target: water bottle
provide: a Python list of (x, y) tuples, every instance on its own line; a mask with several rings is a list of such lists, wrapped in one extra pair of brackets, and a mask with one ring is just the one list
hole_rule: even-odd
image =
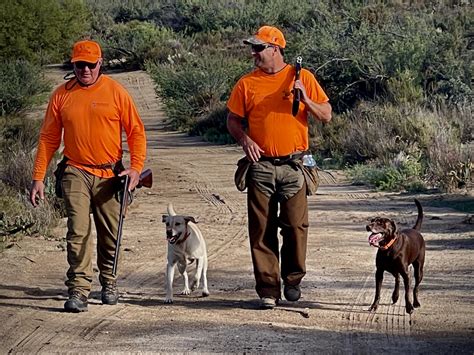
[(316, 163), (312, 155), (311, 154), (307, 154), (303, 156), (303, 165), (309, 167), (315, 167), (316, 165)]

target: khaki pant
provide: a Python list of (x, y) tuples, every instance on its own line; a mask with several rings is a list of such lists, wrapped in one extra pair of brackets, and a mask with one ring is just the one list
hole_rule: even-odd
[[(247, 176), (248, 180), (248, 204), (249, 236), (256, 283), (256, 290), (259, 297), (273, 297), (277, 299), (281, 299), (281, 290), (280, 277), (286, 285), (298, 285), (307, 271), (305, 266), (308, 228), (308, 212), (306, 192), (306, 187), (302, 171), (289, 164), (277, 166), (268, 161), (253, 163)], [(280, 227), (282, 239), (281, 254), (279, 250), (278, 227)]]
[(89, 296), (93, 275), (92, 263), (93, 247), (90, 212), (92, 213), (97, 233), (97, 265), (100, 273), (99, 278), (102, 285), (107, 282), (116, 281), (112, 274), (113, 261), (117, 236), (120, 206), (114, 195), (117, 190), (117, 178), (99, 178), (75, 167), (67, 166), (62, 182), (67, 216), (67, 260), (69, 264), (66, 285), (70, 294), (74, 290), (81, 292), (85, 296)]

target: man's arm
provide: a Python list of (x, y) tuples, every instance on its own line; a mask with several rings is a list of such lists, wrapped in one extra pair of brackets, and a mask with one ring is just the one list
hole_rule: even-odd
[(145, 128), (137, 109), (129, 93), (124, 88), (120, 86), (120, 88), (124, 97), (121, 108), (123, 113), (122, 123), (127, 136), (127, 141), (130, 152), (130, 166), (120, 173), (119, 176), (129, 175), (129, 191), (133, 190), (138, 185), (140, 177), (140, 174), (143, 169), (146, 156), (146, 137)]
[(309, 112), (311, 112), (316, 119), (324, 123), (330, 122), (332, 115), (332, 108), (329, 102), (319, 103), (312, 101), (309, 97), (307, 93), (304, 84), (298, 79), (295, 83), (295, 89), (299, 89), (301, 92), (301, 100), (307, 108)]
[(227, 118), (227, 127), (229, 132), (234, 138), (242, 147), (247, 157), (250, 161), (254, 162), (258, 161), (261, 155), (264, 151), (246, 134), (242, 127), (242, 122), (243, 118), (229, 111)]

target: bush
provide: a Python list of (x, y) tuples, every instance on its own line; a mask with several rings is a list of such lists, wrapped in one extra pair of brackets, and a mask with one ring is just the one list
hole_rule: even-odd
[(50, 86), (43, 77), (40, 66), (22, 60), (6, 59), (0, 61), (0, 116), (8, 115), (16, 113), (22, 112), (45, 99), (46, 93), (50, 90)]
[(105, 57), (110, 60), (118, 59), (122, 66), (131, 69), (143, 68), (145, 62), (152, 61), (160, 63), (165, 62), (180, 55), (187, 52), (191, 41), (185, 40), (179, 35), (166, 28), (158, 28), (151, 23), (134, 20), (125, 24), (120, 23), (113, 26), (109, 31), (107, 44), (104, 48)]
[(199, 54), (187, 54), (179, 66), (174, 66), (170, 64), (157, 64), (149, 63), (147, 69), (157, 84), (157, 91), (165, 106), (165, 110), (174, 128), (189, 131), (200, 122), (206, 119), (216, 110), (221, 110), (229, 95), (229, 88), (244, 71), (247, 65), (221, 52), (211, 52), (207, 51)]
[(79, 0), (58, 1), (54, 0), (24, 0), (20, 1), (2, 1), (2, 26), (0, 30), (0, 59), (15, 58), (43, 64), (61, 61), (69, 57), (72, 44), (79, 36), (84, 35), (88, 28), (88, 19), (90, 15), (83, 2)]
[(0, 215), (0, 236), (11, 237), (18, 233), (30, 235), (38, 234), (45, 235), (50, 235), (53, 227), (57, 225), (62, 213), (62, 203), (54, 195), (54, 185), (52, 177), (52, 166), (48, 169), (46, 181), (46, 198), (41, 208), (33, 209), (28, 200), (28, 190), (30, 186), (33, 166), (34, 152), (37, 143), (40, 121), (28, 119), (23, 117), (13, 117), (0, 117), (0, 156), (4, 163), (0, 168)]

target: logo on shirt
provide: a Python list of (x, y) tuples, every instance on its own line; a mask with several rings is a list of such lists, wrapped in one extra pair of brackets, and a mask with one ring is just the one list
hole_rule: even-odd
[(282, 91), (282, 96), (283, 100), (290, 100), (291, 92), (287, 89), (286, 89)]
[(104, 108), (109, 106), (109, 104), (105, 102), (93, 102), (91, 104), (93, 109), (94, 108)]

